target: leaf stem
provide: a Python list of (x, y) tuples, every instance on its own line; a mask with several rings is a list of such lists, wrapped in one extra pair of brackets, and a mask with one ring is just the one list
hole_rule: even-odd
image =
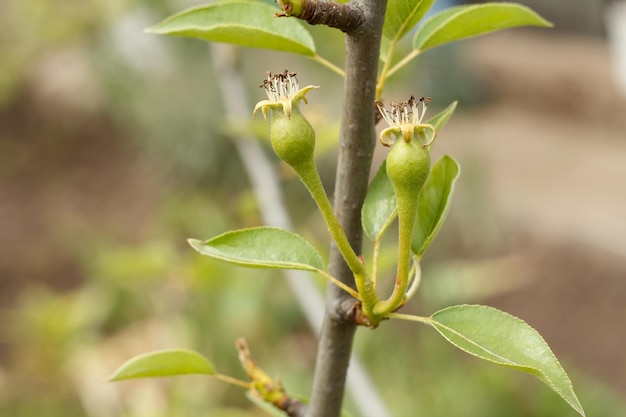
[(307, 163), (302, 164), (294, 168), (315, 201), (327, 225), (328, 230), (339, 251), (345, 260), (347, 265), (354, 275), (355, 283), (365, 312), (378, 301), (371, 282), (367, 276), (362, 259), (357, 256), (349, 242), (339, 221), (335, 215), (331, 204), (324, 189), (317, 169), (312, 159)]
[(387, 299), (376, 304), (373, 309), (374, 315), (385, 317), (389, 313), (394, 311), (403, 305), (406, 301), (406, 295), (409, 282), (409, 271), (411, 262), (412, 244), (412, 235), (416, 217), (415, 212), (416, 202), (414, 196), (409, 196), (403, 200), (401, 195), (396, 195), (398, 202), (398, 257), (396, 281), (391, 296)]
[(387, 79), (390, 75), (388, 72), (392, 57), (395, 50), (395, 46), (397, 41), (396, 39), (390, 41), (386, 59), (382, 69), (380, 73), (376, 87), (376, 92), (375, 94), (376, 100), (380, 100), (382, 93), (385, 84)]
[(414, 49), (387, 72), (387, 77), (389, 77), (396, 73), (399, 70), (409, 62), (413, 59), (418, 56), (421, 51), (418, 49)]
[(426, 317), (414, 315), (399, 313), (391, 313), (386, 316), (391, 319), (400, 319), (402, 320), (418, 322), (429, 325), (432, 325), (432, 321), (430, 317)]
[(418, 256), (413, 256), (413, 262), (411, 270), (409, 274), (413, 277), (406, 292), (406, 300), (410, 300), (414, 296), (418, 289), (421, 282), (421, 271), (420, 260)]
[(361, 273), (364, 269), (361, 261), (352, 248), (349, 243), (338, 220), (334, 214), (331, 204), (324, 189), (317, 169), (313, 160), (308, 161), (308, 162), (294, 168), (316, 203), (327, 225), (330, 234), (346, 261), (351, 271), (355, 274)]
[(217, 379), (230, 384), (238, 386), (243, 388), (250, 389), (252, 385), (250, 382), (243, 381), (223, 374), (218, 373), (214, 375), (211, 375)]
[(331, 275), (325, 271), (317, 269), (316, 272), (323, 276), (330, 281), (345, 291), (356, 299), (361, 301), (361, 297), (359, 293), (352, 288)]
[(374, 240), (373, 249), (372, 263), (371, 278), (372, 284), (375, 290), (376, 287), (378, 268), (377, 269), (378, 263), (378, 259), (380, 251), (380, 246), (381, 242), (380, 239)]
[(345, 77), (345, 71), (338, 66), (327, 60), (319, 55), (318, 56), (317, 54), (312, 57), (311, 58), (319, 63), (337, 74), (342, 77)]

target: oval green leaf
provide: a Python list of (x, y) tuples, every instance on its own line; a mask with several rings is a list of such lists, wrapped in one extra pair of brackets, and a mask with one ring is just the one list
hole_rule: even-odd
[(297, 19), (279, 18), (274, 15), (279, 10), (262, 3), (244, 0), (218, 1), (209, 5), (191, 8), (171, 16), (145, 31), (152, 33), (196, 38), (209, 41), (230, 43), (242, 46), (274, 50), (299, 54), (309, 56), (315, 55), (315, 47), (313, 39), (310, 34)]
[(378, 171), (369, 186), (368, 191), (362, 209), (362, 225), (365, 232), (368, 237), (373, 240), (379, 240), (384, 232), (394, 219), (397, 213), (397, 204), (393, 187), (386, 173), (386, 161), (383, 161)]
[(544, 19), (528, 7), (512, 3), (488, 3), (484, 4), (452, 7), (436, 14), (429, 19), (416, 31), (413, 41), (413, 48), (423, 51), (439, 45), (484, 34), (495, 31), (514, 27), (525, 26), (551, 27), (553, 25)]
[(561, 365), (547, 344), (538, 332), (522, 320), (492, 307), (477, 305), (459, 305), (440, 310), (431, 316), (431, 324), (444, 338), (460, 349), (470, 354), (494, 363), (524, 371), (537, 377), (551, 388), (581, 415), (586, 415), (573, 389), (572, 383)]
[(246, 267), (265, 268), (293, 269), (317, 271), (323, 268), (322, 259), (310, 243), (294, 233), (282, 229), (271, 227), (258, 227), (228, 232), (206, 241), (188, 239), (189, 244), (199, 253), (216, 259)]
[(435, 0), (388, 0), (383, 29), (383, 33), (386, 38), (390, 40), (399, 40), (411, 30), (431, 7)]
[(417, 217), (412, 239), (412, 251), (420, 258), (430, 245), (440, 230), (446, 217), (452, 196), (455, 183), (460, 174), (460, 168), (457, 162), (448, 155), (444, 155), (441, 159), (432, 166), (429, 176), (420, 194)]
[(132, 379), (155, 377), (167, 377), (181, 375), (199, 374), (210, 375), (215, 375), (216, 372), (212, 364), (202, 355), (194, 351), (185, 349), (167, 349), (147, 353), (137, 356), (129, 360), (119, 367), (109, 379), (111, 381), (118, 381)]

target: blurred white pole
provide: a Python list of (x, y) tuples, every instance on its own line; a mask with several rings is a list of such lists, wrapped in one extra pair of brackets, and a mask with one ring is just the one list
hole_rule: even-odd
[[(290, 218), (285, 208), (277, 176), (273, 166), (267, 158), (257, 139), (253, 137), (233, 138), (244, 164), (258, 200), (262, 217), (267, 225), (283, 228), (288, 230), (292, 229)], [(253, 107), (249, 105), (237, 63), (235, 48), (228, 45), (210, 43), (211, 52), (216, 72), (216, 77), (227, 116), (232, 119), (251, 118)], [(363, 365), (353, 352), (348, 373), (347, 388), (359, 409), (359, 414), (364, 417), (387, 417), (391, 416)], [(315, 333), (319, 334), (324, 312), (324, 300), (308, 274), (303, 271), (285, 270), (284, 273), (291, 288)]]
[(614, 64), (614, 71), (617, 83), (620, 91), (626, 98), (626, 0), (610, 2), (605, 11), (605, 18), (609, 44)]

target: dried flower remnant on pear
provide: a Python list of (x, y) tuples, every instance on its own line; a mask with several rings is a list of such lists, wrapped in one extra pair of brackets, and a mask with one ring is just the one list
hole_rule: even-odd
[(296, 73), (286, 70), (280, 73), (273, 75), (269, 72), (260, 87), (265, 89), (268, 99), (260, 102), (254, 107), (253, 116), (260, 108), (265, 119), (268, 120), (268, 114), (271, 114), (270, 127), (270, 135), (272, 146), (278, 157), (297, 171), (304, 165), (312, 163), (315, 144), (315, 133), (311, 125), (298, 109), (300, 101), (307, 103), (306, 95), (309, 91), (320, 87), (310, 85), (300, 89)]
[[(377, 102), (376, 104), (381, 116), (385, 120), (389, 127), (381, 131), (379, 138), (381, 144), (388, 147), (392, 146), (397, 136), (401, 136), (406, 143), (410, 142), (416, 134), (424, 141), (423, 146), (429, 146), (435, 138), (435, 130), (432, 125), (423, 123), (424, 116), (429, 102), (431, 101), (431, 97), (421, 97), (417, 99), (412, 95), (408, 101), (396, 102), (391, 102), (390, 109), (387, 109), (382, 102)], [(433, 134), (431, 141), (425, 142), (425, 130), (430, 129)]]
[(286, 70), (273, 76), (271, 72), (267, 72), (267, 77), (258, 88), (265, 88), (268, 99), (260, 101), (255, 107), (253, 113), (253, 118), (260, 108), (266, 121), (269, 110), (281, 110), (289, 119), (294, 108), (297, 108), (300, 101), (307, 103), (306, 95), (309, 91), (319, 88), (319, 86), (310, 85), (300, 89), (296, 73)]

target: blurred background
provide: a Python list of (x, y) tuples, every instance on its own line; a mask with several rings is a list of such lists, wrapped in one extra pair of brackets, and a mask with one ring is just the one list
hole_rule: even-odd
[[(184, 8), (202, 3), (185, 0), (86, 0), (82, 1), (4, 0), (0, 8), (0, 416), (87, 417), (132, 416), (264, 416), (239, 390), (200, 376), (108, 384), (107, 378), (123, 361), (136, 354), (167, 347), (191, 347), (212, 359), (220, 371), (243, 379), (234, 348), (234, 339), (245, 335), (255, 357), (270, 374), (280, 376), (290, 393), (308, 394), (317, 340), (283, 278), (273, 271), (239, 269), (202, 258), (186, 246), (186, 237), (207, 238), (231, 229), (259, 225), (264, 222), (232, 137), (254, 132), (264, 144), (267, 124), (226, 115), (224, 93), (233, 89), (207, 43), (191, 39), (160, 37), (143, 33), (143, 29)], [(440, 134), (434, 152), (451, 154), (463, 167), (448, 220), (424, 262), (422, 291), (406, 310), (424, 315), (454, 303), (484, 303), (521, 317), (541, 333), (563, 363), (589, 416), (626, 416), (626, 69), (618, 67), (626, 52), (624, 4), (599, 0), (525, 1), (557, 26), (551, 30), (513, 29), (426, 52), (389, 82), (385, 100), (403, 100), (412, 94), (432, 97), (431, 116), (458, 98), (457, 113)], [(427, 329), (414, 324), (393, 322), (357, 333), (356, 348), (393, 416), (572, 416), (576, 415), (558, 396), (531, 377), (476, 360), (456, 350)], [(261, 50), (234, 50), (251, 108), (265, 93), (257, 88), (267, 71), (297, 70), (302, 85), (319, 84), (304, 111), (319, 131), (319, 164), (326, 187), (332, 191), (342, 88), (341, 78), (310, 60)], [(325, 252), (328, 244), (323, 225), (303, 187), (268, 153), (279, 173), (295, 228)], [(344, 54), (341, 34), (315, 26), (312, 30), (320, 55), (341, 66)], [(383, 258), (383, 268), (393, 269), (392, 255)], [(439, 0), (437, 8), (455, 4)], [(310, 276), (321, 290), (325, 283)]]

